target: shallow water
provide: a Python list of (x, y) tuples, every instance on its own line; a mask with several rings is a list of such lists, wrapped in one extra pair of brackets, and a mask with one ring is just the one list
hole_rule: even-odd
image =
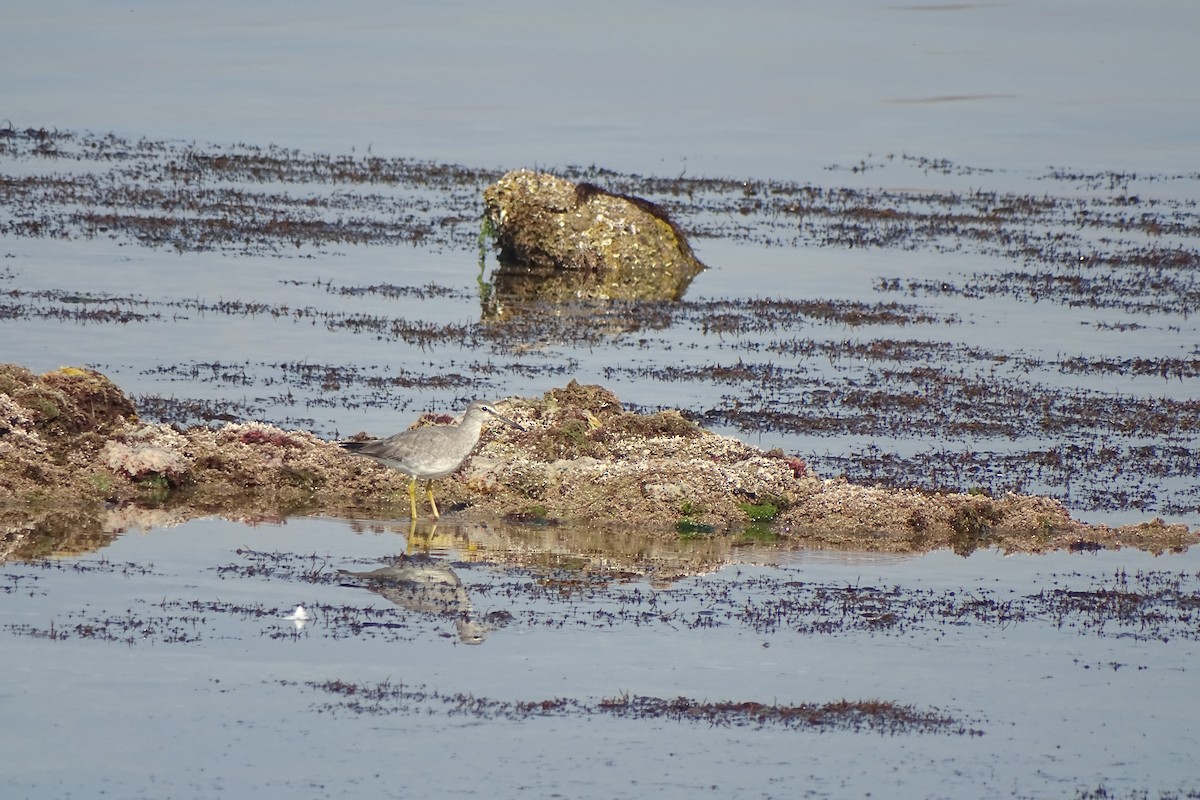
[[(196, 797), (253, 792), (260, 797), (565, 794), (578, 797), (693, 796), (698, 790), (726, 796), (833, 797), (890, 791), (922, 797), (1066, 797), (1104, 785), (1114, 796), (1194, 788), (1190, 754), (1199, 746), (1191, 697), (1200, 632), (1194, 619), (1200, 566), (1197, 555), (1152, 556), (1134, 551), (1008, 557), (985, 550), (964, 558), (943, 552), (914, 557), (747, 547), (688, 576), (706, 556), (683, 543), (658, 555), (655, 575), (642, 574), (619, 552), (546, 559), (543, 532), (471, 528), (446, 520), (428, 556), (457, 573), (487, 634), (479, 645), (461, 645), (454, 627), (462, 609), (442, 615), (395, 606), (336, 570), (368, 571), (406, 550), (406, 525), (303, 518), (252, 527), (213, 519), (125, 534), (97, 553), (0, 567), (0, 674), (5, 674), (4, 779), (10, 797), (95, 795)], [(951, 717), (951, 725), (850, 728), (834, 719), (815, 727), (603, 713), (598, 703), (624, 696), (775, 705), (880, 700)], [(1126, 592), (1127, 611), (1069, 610), (1047, 597), (1105, 599), (1105, 592)], [(299, 603), (314, 617), (302, 627), (283, 618)], [(556, 707), (515, 714), (511, 704), (544, 702)], [(821, 592), (839, 595), (834, 602), (811, 604)]]
[(673, 8), (652, 9), (623, 0), (592, 8), (521, 1), (501, 7), (476, 1), (395, 5), (368, 0), (337, 6), (303, 0), (252, 6), (226, 1), (191, 9), (136, 1), (125, 5), (9, 3), (0, 56), (7, 61), (4, 114), (16, 125), (116, 131), (134, 136), (264, 143), (334, 152), (361, 151), (490, 167), (596, 165), (629, 172), (813, 179), (831, 163), (854, 164), (873, 155), (904, 152), (983, 166), (1171, 171), (1196, 162), (1197, 90), (1193, 79), (1200, 65), (1191, 36), (1200, 25), (1200, 10), (1188, 0), (1134, 7), (1119, 0), (1062, 0), (1047, 7), (1000, 3), (778, 3), (771, 0), (692, 6), (684, 19)]
[[(7, 117), (12, 126), (116, 133), (131, 142), (167, 142), (159, 161), (184, 161), (191, 141), (203, 152), (275, 147), (275, 154), (400, 157), (484, 169), (598, 167), (591, 179), (677, 207), (708, 269), (687, 292), (689, 301), (803, 300), (911, 306), (924, 321), (859, 325), (808, 318), (729, 335), (688, 317), (631, 331), (625, 318), (532, 329), (529, 340), (498, 340), (482, 328), (476, 243), (479, 185), (444, 190), (382, 184), (199, 182), (199, 189), (292, 198), (264, 204), (258, 214), (308, 218), (311, 199), (346, 198), (326, 221), (426, 219), (433, 232), (426, 244), (228, 246), (204, 253), (95, 229), (54, 237), (4, 236), (0, 288), (31, 313), (3, 315), (4, 357), (39, 371), (86, 363), (107, 373), (154, 419), (164, 400), (210, 416), (259, 419), (329, 435), (393, 433), (422, 410), (458, 411), (473, 397), (537, 394), (575, 379), (607, 386), (634, 409), (677, 407), (715, 430), (801, 455), (821, 474), (934, 488), (1030, 491), (1058, 497), (1082, 520), (1116, 524), (1154, 516), (1200, 525), (1200, 441), (1190, 400), (1198, 395), (1194, 269), (1096, 266), (1077, 259), (1178, 250), (1195, 258), (1200, 108), (1193, 80), (1200, 58), (1189, 43), (1200, 9), (1182, 0), (1134, 10), (1121, 3), (1064, 2), (1042, 10), (1003, 4), (748, 4), (691, 11), (683, 37), (671, 12), (608, 4), (601, 10), (459, 3), (414, 8), (367, 2), (332, 9), (308, 2), (254, 8), (227, 2), (198, 11), (136, 3), (127, 7), (12, 5), (0, 35)], [(828, 188), (850, 206), (880, 192), (938, 210), (945, 198), (983, 197), (947, 214), (1051, 196), (1060, 207), (1029, 222), (1037, 256), (991, 242), (974, 246), (971, 228), (941, 236), (908, 233), (898, 246), (856, 246), (810, 218), (772, 209), (771, 194), (782, 186)], [(930, 391), (903, 374), (933, 364), (950, 383), (944, 420), (912, 419), (893, 398)], [(62, 219), (81, 211), (120, 210), (120, 186), (173, 187), (136, 173), (116, 175), (112, 194), (12, 211)], [(0, 161), (10, 177), (100, 175), (114, 165), (73, 158), (67, 145), (63, 156)], [(713, 191), (690, 205), (653, 180), (745, 176), (745, 204)], [(459, 341), (375, 335), (343, 323), (374, 316), (420, 326), (468, 326)], [(894, 359), (864, 357), (854, 349), (910, 339), (941, 348)], [(1037, 292), (1041, 285), (1114, 280), (1094, 297)], [(1045, 421), (1077, 401), (1090, 409), (1056, 432)], [(1132, 372), (1131, 358), (1162, 366), (1163, 374)], [(312, 315), (245, 311), (252, 302)], [(361, 291), (382, 284), (404, 291), (390, 297)], [(1175, 418), (1167, 431), (1152, 429), (1157, 414)], [(760, 378), (764, 365), (779, 369), (773, 385)], [(781, 426), (774, 418), (790, 413), (804, 424)]]
[[(593, 165), (640, 191), (639, 177), (710, 177), (913, 195), (978, 192), (1063, 199), (1065, 211), (1034, 230), (1067, 237), (1063, 263), (1033, 263), (950, 236), (890, 249), (830, 243), (785, 215), (700, 210), (679, 220), (710, 267), (689, 289), (689, 301), (770, 299), (913, 304), (930, 322), (853, 325), (798, 316), (764, 332), (705, 331), (700, 311), (660, 326), (581, 336), (498, 343), (478, 334), (430, 344), (329, 329), (310, 318), (220, 309), (228, 301), (478, 327), (477, 204), (401, 188), (315, 184), (234, 186), (311, 197), (380, 195), (352, 211), (390, 221), (427, 202), (444, 238), (427, 244), (178, 251), (115, 235), (0, 238), (0, 293), (36, 313), (0, 319), (1, 357), (43, 372), (65, 364), (95, 366), (148, 409), (156, 397), (207, 404), (209, 410), (337, 435), (394, 432), (422, 410), (460, 410), (472, 396), (534, 395), (572, 379), (605, 384), (635, 408), (679, 407), (719, 431), (802, 455), (821, 472), (893, 480), (884, 458), (899, 456), (911, 482), (935, 486), (947, 461), (968, 463), (946, 481), (1052, 493), (1089, 522), (1136, 522), (1155, 514), (1200, 525), (1196, 426), (1137, 439), (1113, 433), (1128, 400), (1199, 397), (1197, 376), (1070, 371), (1071, 359), (1196, 361), (1196, 292), (1187, 270), (1133, 271), (1133, 278), (1186, 278), (1145, 298), (1122, 286), (1104, 296), (1147, 303), (1097, 307), (1003, 286), (1014, 269), (1104, 278), (1064, 257), (1157, 245), (1195, 253), (1200, 5), (1188, 0), (1141, 5), (1118, 2), (891, 4), (708, 4), (677, 15), (637, 5), (311, 3), (174, 5), (8, 2), (0, 31), (1, 123), (224, 148), (236, 142), (359, 157), (369, 154), (496, 169)], [(1194, 790), (1197, 556), (1136, 552), (894, 556), (683, 543), (632, 571), (630, 543), (569, 547), (553, 533), (468, 528), (432, 551), (458, 574), (489, 631), (479, 646), (461, 645), (453, 618), (408, 612), (334, 572), (371, 570), (406, 549), (405, 527), (308, 518), (248, 526), (214, 519), (127, 533), (96, 553), (0, 567), (0, 747), (5, 797), (134, 796), (692, 796), (1073, 797), (1102, 786), (1119, 798)], [(884, 376), (905, 363), (854, 356), (855, 346), (892, 338), (946, 345), (916, 358), (983, 387), (1046, 386), (1107, 411), (1057, 437), (912, 429), (903, 417), (883, 416), (882, 430), (760, 428), (723, 415), (747, 407), (751, 421), (877, 383), (890, 394), (912, 388)], [(948, 714), (954, 726), (887, 731), (831, 724), (822, 729), (612, 715), (600, 703), (623, 695), (788, 705), (877, 699)], [(772, 362), (787, 378), (769, 387), (751, 378), (663, 380), (662, 366), (709, 369)], [(1083, 228), (1066, 199), (1093, 213), (1177, 221), (1185, 233)], [(101, 173), (107, 165), (35, 158), (0, 161), (4, 177)], [(1084, 448), (1065, 475), (1040, 475), (1006, 453)], [(573, 713), (513, 714), (511, 703), (563, 699), (578, 703)], [(1086, 614), (1051, 604), (1065, 596), (1119, 604)], [(769, 346), (807, 337), (826, 349), (811, 358)], [(385, 284), (408, 291), (396, 297), (335, 291)], [(301, 629), (283, 618), (300, 602), (316, 617)], [(1115, 448), (1122, 458), (1092, 465), (1086, 449)], [(348, 371), (336, 389), (322, 385), (327, 366)], [(833, 406), (828, 415), (863, 420), (861, 409)], [(361, 705), (328, 681), (362, 688)], [(971, 298), (969, 290), (997, 282), (1003, 290)], [(98, 309), (126, 322), (71, 314)]]
[[(337, 437), (362, 429), (384, 435), (418, 412), (457, 410), (471, 398), (538, 394), (573, 379), (607, 385), (635, 409), (680, 408), (709, 427), (800, 455), (821, 474), (936, 488), (1034, 492), (1057, 496), (1079, 515), (1096, 522), (1140, 521), (1153, 513), (1192, 522), (1200, 505), (1200, 431), (1196, 426), (1195, 286), (1185, 267), (1119, 267), (1014, 265), (1008, 253), (974, 252), (969, 230), (882, 249), (820, 245), (820, 235), (790, 232), (769, 212), (752, 216), (711, 210), (731, 192), (687, 206), (709, 269), (694, 282), (687, 304), (539, 309), (503, 324), (486, 319), (482, 294), (495, 260), (479, 263), (473, 246), (477, 197), (404, 184), (366, 191), (349, 184), (340, 190), (363, 214), (387, 216), (394, 202), (431, 205), (431, 217), (453, 214), (430, 245), (408, 248), (273, 241), (210, 251), (185, 235), (158, 246), (113, 232), (73, 228), (70, 199), (56, 211), (24, 198), (13, 214), (53, 213), (70, 238), (9, 238), (4, 325), (12, 334), (9, 357), (38, 371), (81, 362), (104, 371), (132, 396), (144, 416), (185, 424), (216, 419), (257, 419)], [(1145, 247), (1173, 247), (1194, 259), (1195, 210), (1171, 195), (1187, 180), (1125, 180), (1118, 193), (1144, 192), (1147, 208), (1168, 207), (1186, 233), (1154, 237), (1114, 220), (1114, 241), (1088, 258), (1141, 258)], [(20, 169), (76, 176), (88, 169), (91, 139), (61, 141), (53, 158), (14, 147)], [(876, 169), (921, 180), (930, 192), (947, 192), (959, 179), (903, 158)], [(1146, 284), (1144, 302), (1118, 286), (1076, 297), (1055, 295), (1053, 286), (1108, 279)], [(133, 171), (150, 171), (194, 154), (169, 144), (140, 147)], [(323, 181), (302, 179), (283, 186), (292, 197), (271, 213), (304, 215), (306, 193), (330, 194)], [(1074, 179), (1025, 174), (1025, 199), (1050, 188), (1070, 210)], [(241, 197), (272, 197), (282, 188), (254, 183), (212, 187)], [(1119, 199), (1091, 191), (1085, 209), (1108, 215)], [(1047, 299), (1005, 287), (1025, 280), (1049, 284)], [(895, 311), (865, 320), (820, 311), (857, 308)], [(1057, 219), (1015, 233), (1057, 240)], [(1099, 234), (1083, 232), (1070, 245), (1078, 248)], [(121, 192), (126, 174), (106, 175)]]

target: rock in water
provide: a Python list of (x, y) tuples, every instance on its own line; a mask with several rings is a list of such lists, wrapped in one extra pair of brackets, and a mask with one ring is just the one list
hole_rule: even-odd
[(663, 209), (643, 199), (608, 192), (590, 183), (577, 184), (545, 173), (517, 169), (484, 190), (485, 219), (495, 234), (501, 265), (495, 277), (498, 293), (517, 299), (534, 299), (553, 302), (581, 299), (641, 299), (672, 300), (681, 298), (693, 278), (705, 268), (693, 254), (684, 236)]

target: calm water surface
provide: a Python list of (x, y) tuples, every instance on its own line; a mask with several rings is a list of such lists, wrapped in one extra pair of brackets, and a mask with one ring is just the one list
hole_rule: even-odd
[[(511, 613), (479, 646), (462, 645), (446, 618), (409, 613), (356, 585), (305, 580), (301, 555), (317, 570), (371, 570), (406, 548), (404, 537), (332, 519), (253, 526), (213, 520), (126, 534), (100, 552), (37, 565), (0, 564), (0, 743), (3, 796), (508, 797), (848, 797), (1070, 797), (1102, 785), (1119, 797), (1194, 789), (1196, 624), (1178, 616), (1163, 638), (1141, 626), (1043, 618), (955, 625), (915, 617), (900, 630), (762, 630), (720, 617), (724, 595), (755, 605), (788, 581), (999, 598), (1114, 587), (1121, 572), (1181, 575), (1194, 596), (1197, 556), (1129, 552), (1050, 556), (755, 553), (698, 577), (644, 578), (558, 599), (505, 590), (540, 578), (481, 558), (459, 541), (434, 554), (457, 570), (479, 613)], [(854, 186), (1037, 191), (1049, 167), (1128, 173), (1131, 190), (1172, 201), (1197, 197), (1196, 180), (1138, 182), (1138, 175), (1196, 175), (1200, 150), (1200, 5), (1188, 0), (1147, 4), (1063, 1), (1046, 4), (701, 3), (681, 12), (636, 4), (320, 3), (7, 3), (0, 31), (0, 115), (14, 126), (113, 132), (126, 136), (400, 156), (500, 169), (592, 164), (629, 173), (750, 177)], [(101, 292), (148, 301), (165, 319), (105, 327), (40, 320), (5, 323), (1, 357), (40, 370), (90, 363), (132, 394), (242, 401), (261, 417), (330, 435), (393, 431), (420, 410), (460, 408), (471, 395), (537, 394), (571, 379), (605, 384), (634, 406), (703, 409), (741, 400), (742, 387), (652, 382), (626, 371), (632, 365), (736, 362), (755, 344), (676, 327), (599, 348), (535, 342), (522, 356), (340, 336), (286, 319), (174, 312), (170, 303), (240, 299), (466, 324), (479, 320), (473, 238), (450, 250), (370, 247), (290, 258), (170, 253), (107, 240), (0, 240), (0, 289)], [(336, 680), (376, 687), (382, 682), (509, 701), (641, 695), (770, 703), (879, 699), (943, 710), (984, 735), (789, 730), (591, 716), (483, 718), (415, 699), (363, 714), (308, 684)], [(697, 243), (710, 269), (693, 285), (689, 298), (822, 297), (875, 301), (880, 277), (943, 279), (1009, 266), (982, 254), (771, 248), (717, 239)], [(931, 296), (921, 306), (964, 322), (913, 335), (999, 349), (1009, 355), (1193, 358), (1200, 343), (1193, 317), (1129, 315), (998, 299), (982, 304)], [(289, 384), (280, 363), (351, 364), (364, 376), (465, 374), (472, 382), (454, 389), (399, 388), (383, 401), (356, 385), (335, 397)], [(761, 444), (835, 459), (867, 449), (976, 448), (980, 442), (761, 434)], [(1071, 378), (1049, 370), (1035, 379), (1107, 391), (1194, 398), (1195, 379)], [(333, 297), (315, 282), (448, 286), (458, 293), (419, 302)], [(936, 176), (883, 159), (890, 153), (944, 159), (994, 172)], [(631, 591), (657, 598), (661, 613), (645, 622), (598, 623), (629, 611)], [(802, 334), (835, 341), (870, 338), (872, 330), (812, 326)], [(1195, 477), (1176, 475), (1164, 490), (1194, 513)], [(300, 602), (316, 617), (302, 629), (281, 618)], [(1084, 514), (1099, 521), (1143, 520), (1155, 505), (1141, 512)], [(288, 569), (268, 571), (250, 551), (281, 554)], [(1024, 378), (996, 364), (997, 382)], [(1101, 489), (1119, 476), (1089, 476)]]
[[(584, 165), (647, 175), (740, 176), (863, 189), (1105, 195), (1088, 173), (1120, 175), (1118, 191), (1188, 208), (1200, 190), (1200, 102), (1194, 80), (1200, 58), (1189, 37), (1200, 27), (1200, 7), (1182, 0), (1135, 8), (1119, 2), (915, 4), (702, 4), (686, 14), (620, 3), (585, 9), (523, 2), (502, 9), (484, 4), (210, 4), (195, 10), (150, 4), (11, 4), (0, 32), (0, 83), (11, 125), (115, 132), (124, 137), (287, 147), (343, 154), (397, 156), (500, 169)], [(39, 371), (83, 363), (103, 370), (136, 400), (157, 396), (239, 406), (238, 414), (331, 435), (393, 432), (421, 410), (459, 410), (474, 396), (534, 395), (576, 379), (606, 385), (634, 408), (676, 407), (705, 419), (740, 404), (780, 410), (808, 405), (814, 391), (856, 392), (893, 365), (845, 358), (834, 363), (767, 350), (763, 335), (724, 336), (681, 325), (593, 342), (528, 341), (521, 349), (418, 345), (341, 332), (287, 318), (196, 312), (188, 303), (261, 302), (332, 313), (396, 317), (431, 325), (480, 321), (474, 230), (449, 247), (356, 247), (275, 255), (169, 252), (100, 237), (86, 240), (3, 239), (0, 289), (101, 294), (117, 308), (160, 315), (142, 323), (87, 325), (40, 318), (5, 322), (4, 358)], [(1195, 359), (1200, 342), (1194, 315), (1072, 306), (1066, 303), (880, 291), (881, 280), (958, 284), (1013, 269), (1012, 261), (949, 244), (912, 251), (778, 246), (720, 235), (695, 242), (710, 267), (692, 286), (688, 299), (814, 298), (845, 302), (914, 302), (937, 322), (906, 327), (798, 324), (786, 335), (848, 345), (904, 337), (996, 352), (996, 357), (962, 365), (962, 379), (997, 386), (1036, 384), (1115, 404), (1125, 397), (1191, 399), (1200, 391), (1195, 377), (1063, 374), (1060, 360)], [(1111, 465), (1067, 477), (1011, 476), (985, 462), (958, 483), (1050, 494), (1091, 522), (1132, 523), (1156, 514), (1200, 525), (1200, 488), (1184, 460), (1146, 480)], [(804, 456), (824, 475), (882, 454), (990, 453), (998, 465), (1012, 450), (1087, 447), (1195, 452), (1195, 440), (1096, 438), (1085, 431), (1032, 443), (938, 431), (935, 436), (907, 437), (903, 430), (830, 436), (808, 431), (715, 429)], [(703, 370), (745, 362), (788, 369), (791, 388), (763, 398), (752, 383), (654, 378), (665, 363)], [(296, 365), (346, 368), (359, 376), (332, 394), (295, 380)], [(386, 284), (449, 289), (423, 299), (336, 294), (336, 288)], [(3, 166), (8, 174), (88, 171), (92, 166), (37, 159)], [(684, 224), (736, 231), (740, 218), (683, 220)], [(1165, 234), (1147, 244), (1195, 250), (1194, 238)], [(410, 381), (382, 392), (372, 387), (399, 374)], [(949, 162), (945, 172), (905, 157)], [(1134, 498), (1114, 510), (1107, 494)], [(63, 304), (25, 295), (30, 306)], [(278, 191), (339, 191), (307, 185)], [(1081, 179), (1046, 181), (1064, 171)]]
[(595, 164), (623, 171), (813, 179), (830, 163), (853, 163), (873, 153), (903, 152), (983, 166), (1174, 171), (1196, 162), (1199, 55), (1191, 44), (1200, 10), (1187, 0), (1137, 6), (1115, 0), (1021, 3), (781, 3), (770, 0), (654, 8), (622, 0), (592, 7), (522, 1), (502, 7), (482, 2), (416, 3), (355, 2), (335, 7), (311, 1), (246, 5), (225, 1), (189, 9), (146, 2), (45, 4), (20, 0), (8, 4), (0, 40), (6, 115), (17, 125), (118, 131), (140, 136), (263, 143), (337, 152), (372, 147), (373, 152), (482, 166)]
[[(213, 519), (126, 534), (98, 553), (30, 565), (10, 563), (0, 568), (0, 666), (5, 723), (0, 729), (9, 797), (254, 794), (265, 797), (572, 795), (577, 797), (692, 796), (698, 791), (726, 796), (835, 797), (892, 791), (911, 797), (1064, 797), (1102, 785), (1116, 793), (1194, 788), (1190, 754), (1200, 745), (1190, 697), (1200, 635), (1182, 606), (1159, 609), (1175, 621), (1156, 625), (1117, 619), (1092, 627), (1089, 614), (989, 620), (969, 614), (958, 621), (918, 610), (921, 598), (965, 597), (1021, 604), (1043, 593), (1120, 589), (1120, 576), (1168, 576), (1194, 597), (1200, 562), (1194, 554), (1154, 557), (1134, 551), (1008, 557), (984, 550), (964, 559), (945, 552), (913, 557), (860, 553), (742, 551), (735, 561), (693, 577), (601, 579), (605, 572), (505, 566), (493, 532), (444, 523), (441, 534), (470, 536), (477, 545), (430, 551), (461, 578), (477, 617), (493, 621), (481, 645), (460, 645), (452, 619), (391, 604), (349, 580), (312, 580), (340, 569), (370, 571), (406, 549), (404, 525), (358, 525), (335, 519), (297, 519), (252, 527)], [(416, 696), (355, 707), (315, 686), (331, 681), (508, 702), (565, 699), (591, 704), (623, 695), (787, 704), (880, 699), (948, 713), (982, 736), (936, 731), (817, 731), (584, 715), (508, 718), (453, 712), (458, 706)], [(821, 631), (799, 621), (766, 627), (736, 613), (746, 607), (768, 607), (795, 586), (876, 588), (912, 599), (900, 626)], [(282, 617), (303, 603), (314, 618), (302, 628)], [(592, 576), (587, 588), (567, 582)]]

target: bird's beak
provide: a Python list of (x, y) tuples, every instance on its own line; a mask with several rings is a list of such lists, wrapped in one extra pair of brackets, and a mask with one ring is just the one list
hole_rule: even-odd
[(527, 430), (525, 427), (506, 417), (501, 415), (493, 410), (492, 414), (496, 419), (518, 430), (523, 431)]

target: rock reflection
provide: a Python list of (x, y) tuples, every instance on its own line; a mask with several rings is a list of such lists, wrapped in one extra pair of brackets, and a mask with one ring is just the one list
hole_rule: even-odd
[[(489, 322), (507, 320), (517, 316), (555, 315), (567, 312), (593, 316), (600, 322), (611, 324), (612, 301), (681, 301), (695, 274), (657, 276), (655, 281), (627, 270), (615, 269), (605, 273), (573, 271), (503, 262), (490, 275), (490, 281), (480, 281), (482, 319)], [(631, 319), (614, 333), (632, 328), (635, 321)]]
[(33, 561), (41, 558), (74, 556), (98, 550), (110, 544), (121, 531), (107, 525), (109, 515), (103, 508), (89, 506), (51, 507), (5, 506), (0, 509), (0, 563), (11, 561)]

